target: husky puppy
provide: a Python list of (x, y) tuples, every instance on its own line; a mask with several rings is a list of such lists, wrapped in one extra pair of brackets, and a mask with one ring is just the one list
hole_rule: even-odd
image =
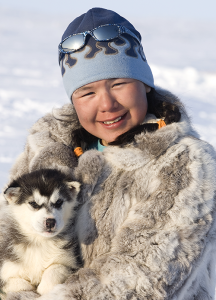
[(80, 183), (76, 181), (72, 181), (71, 177), (56, 170), (42, 169), (22, 176), (12, 182), (4, 192), (5, 200), (5, 205), (1, 208), (0, 227), (0, 289), (5, 293), (20, 291), (28, 291), (32, 290), (36, 291), (40, 294), (44, 294), (53, 288), (55, 284), (63, 283), (72, 271), (79, 267), (78, 248), (74, 231), (74, 218), (77, 205), (77, 195), (80, 189)]

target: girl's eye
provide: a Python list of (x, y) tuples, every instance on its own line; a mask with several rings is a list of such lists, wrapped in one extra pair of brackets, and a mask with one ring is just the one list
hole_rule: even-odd
[(112, 86), (119, 86), (125, 84), (125, 82), (119, 82), (117, 83), (116, 83)]
[(39, 205), (34, 201), (28, 203), (35, 209), (39, 209), (42, 207)]
[(90, 92), (88, 93), (83, 95), (80, 97), (84, 97), (89, 96), (94, 94), (94, 92)]

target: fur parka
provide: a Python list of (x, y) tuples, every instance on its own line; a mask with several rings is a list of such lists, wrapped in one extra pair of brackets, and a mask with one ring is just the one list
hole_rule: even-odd
[[(177, 123), (173, 123), (156, 131), (137, 134), (133, 142), (124, 146), (108, 146), (102, 153), (95, 150), (87, 150), (77, 161), (70, 146), (71, 132), (80, 126), (72, 105), (68, 104), (39, 120), (31, 129), (24, 152), (19, 157), (11, 172), (11, 178), (43, 167), (56, 168), (66, 172), (74, 172), (76, 178), (82, 182), (82, 190), (80, 194), (81, 207), (77, 214), (76, 227), (83, 258), (84, 266), (76, 273), (70, 276), (65, 284), (56, 286), (52, 292), (38, 298), (42, 300), (100, 300), (122, 299), (175, 300), (214, 300), (215, 279), (216, 202), (216, 155), (212, 146), (201, 140), (193, 129), (182, 105), (174, 95), (169, 94), (169, 100), (178, 104), (181, 112), (181, 120)], [(9, 300), (33, 299), (39, 296), (31, 292), (23, 292), (7, 296)], [(152, 123), (154, 118), (149, 117)]]

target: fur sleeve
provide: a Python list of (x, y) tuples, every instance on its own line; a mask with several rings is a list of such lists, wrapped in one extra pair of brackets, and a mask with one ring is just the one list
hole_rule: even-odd
[(29, 172), (42, 168), (57, 168), (64, 172), (70, 173), (72, 168), (76, 167), (77, 163), (73, 150), (69, 147), (71, 140), (71, 132), (79, 126), (76, 115), (71, 104), (66, 104), (62, 108), (53, 110), (53, 112), (46, 115), (37, 121), (30, 130), (30, 133), (27, 139), (26, 145), (23, 153), (19, 156), (11, 170), (10, 174), (11, 179), (15, 178)]

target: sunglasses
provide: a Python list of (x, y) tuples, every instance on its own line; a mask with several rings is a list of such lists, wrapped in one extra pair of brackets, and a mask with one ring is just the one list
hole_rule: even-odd
[(59, 53), (59, 64), (63, 54), (72, 53), (80, 49), (85, 45), (86, 37), (89, 33), (96, 41), (108, 41), (118, 37), (124, 33), (128, 34), (137, 40), (139, 44), (141, 43), (140, 39), (131, 31), (125, 27), (121, 25), (113, 24), (105, 24), (107, 25), (102, 25), (89, 31), (86, 31), (82, 33), (78, 33), (73, 35), (71, 35), (66, 38), (60, 43), (58, 47)]

